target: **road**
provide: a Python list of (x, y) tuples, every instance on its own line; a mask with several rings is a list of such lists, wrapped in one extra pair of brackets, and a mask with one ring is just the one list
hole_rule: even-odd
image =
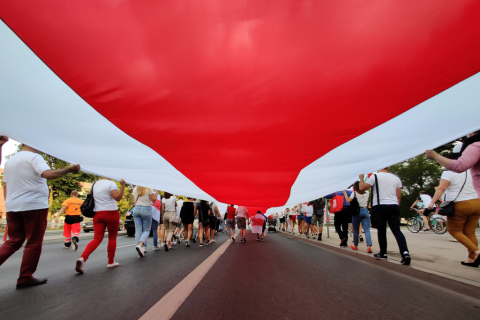
[[(171, 298), (180, 305), (172, 319), (309, 319), (319, 317), (325, 319), (416, 319), (480, 319), (480, 288), (478, 296), (469, 286), (470, 296), (441, 287), (441, 282), (430, 284), (411, 274), (420, 271), (383, 261), (361, 259), (302, 241), (284, 234), (269, 234), (264, 242), (256, 242), (254, 235), (248, 233), (248, 243), (229, 243), (225, 251), (212, 266), (189, 295), (184, 298), (177, 296)], [(151, 251), (142, 259), (136, 257), (132, 238), (122, 236), (118, 238), (116, 259), (121, 265), (115, 269), (106, 269), (106, 239), (86, 263), (84, 275), (75, 275), (74, 265), (87, 241), (81, 242), (79, 252), (62, 249), (62, 243), (45, 244), (37, 273), (37, 277), (49, 277), (47, 285), (19, 290), (14, 289), (21, 259), (21, 252), (17, 252), (0, 269), (0, 318), (5, 319), (138, 319), (218, 249), (226, 239), (226, 235), (219, 235), (216, 243), (200, 248), (197, 243), (190, 248), (178, 244), (171, 252)], [(469, 285), (458, 283), (460, 287)]]

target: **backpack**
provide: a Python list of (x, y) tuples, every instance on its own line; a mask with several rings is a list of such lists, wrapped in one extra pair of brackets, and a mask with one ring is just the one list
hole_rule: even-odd
[(88, 194), (85, 200), (81, 206), (80, 208), (82, 215), (88, 218), (93, 218), (95, 215), (94, 209), (95, 205), (94, 196), (93, 194), (94, 186), (96, 182), (94, 182), (92, 186), (90, 194)]
[(354, 192), (354, 197), (352, 201), (350, 203), (350, 213), (352, 216), (356, 216), (360, 214), (360, 208), (359, 203), (356, 196), (356, 192)]
[(330, 211), (331, 213), (335, 213), (340, 212), (343, 208), (344, 197), (336, 194), (336, 191), (335, 194), (330, 201)]

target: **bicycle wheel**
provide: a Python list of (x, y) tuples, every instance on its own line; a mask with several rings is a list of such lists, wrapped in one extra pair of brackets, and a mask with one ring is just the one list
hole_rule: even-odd
[(410, 218), (407, 222), (407, 227), (409, 231), (413, 233), (417, 233), (421, 230), (422, 226), (421, 222), (416, 218)]
[(431, 227), (433, 231), (437, 234), (444, 234), (447, 230), (447, 222), (442, 218), (437, 218), (439, 217), (432, 219)]

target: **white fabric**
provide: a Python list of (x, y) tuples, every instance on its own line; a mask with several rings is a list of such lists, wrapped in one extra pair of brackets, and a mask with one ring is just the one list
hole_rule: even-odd
[[(402, 187), (402, 184), (399, 178), (391, 173), (380, 172), (376, 174), (378, 179), (379, 196), (381, 205), (398, 204), (398, 200), (396, 194), (397, 189)], [(377, 194), (375, 188), (375, 179), (373, 174), (371, 177), (367, 179), (366, 183), (370, 184), (373, 188), (372, 187), (373, 199), (372, 204), (377, 206)]]
[(238, 206), (237, 211), (237, 217), (242, 217), (246, 218), (247, 216), (248, 209), (244, 206)]
[[(432, 200), (432, 197), (430, 195), (426, 194), (421, 194), (419, 197), (423, 203), (425, 207), (428, 207)], [(435, 205), (434, 207), (436, 207)]]
[[(161, 211), (159, 210), (154, 206), (152, 206), (152, 218), (158, 222), (160, 222)], [(160, 195), (157, 195), (157, 200), (161, 200), (161, 199)]]
[(308, 203), (303, 203), (302, 206), (302, 210), (305, 214), (306, 217), (311, 217), (313, 214), (313, 207), (312, 205), (308, 205)]
[(116, 200), (111, 196), (111, 191), (118, 190), (117, 186), (113, 181), (102, 179), (97, 181), (93, 187), (93, 195), (95, 204), (94, 209), (95, 212), (100, 211), (106, 211), (117, 210), (118, 208)]
[(180, 197), (177, 201), (176, 214), (177, 217), (180, 217), (181, 210), (183, 206), (184, 200), (181, 198)]
[(152, 202), (150, 199), (150, 195), (155, 194), (155, 192), (151, 189), (147, 190), (147, 192), (143, 195), (142, 196), (138, 196), (138, 193), (137, 187), (135, 187), (132, 193), (133, 198), (136, 199), (136, 203), (134, 204), (141, 206), (152, 206)]
[(350, 194), (350, 199), (352, 199), (357, 198), (358, 204), (359, 202), (360, 207), (366, 208), (368, 206), (369, 192), (370, 191), (365, 191), (365, 193), (364, 194), (360, 194), (356, 192), (352, 192), (351, 196)]
[[(258, 226), (252, 225), (252, 233), (255, 234), (261, 234), (263, 229), (263, 224), (262, 226)], [(266, 220), (264, 216), (262, 214), (258, 214), (258, 213), (252, 218), (255, 219), (261, 219), (265, 221)]]
[(172, 195), (169, 199), (163, 198), (162, 201), (165, 206), (165, 211), (176, 211), (176, 206), (175, 208), (176, 201), (177, 201), (175, 196)]
[(6, 212), (19, 211), (24, 211), (42, 209), (48, 208), (49, 189), (46, 183), (47, 180), (41, 177), (42, 173), (50, 168), (41, 155), (28, 151), (21, 151), (12, 157), (5, 163), (3, 179), (4, 183), (7, 183), (7, 197), (5, 201)]
[[(478, 195), (475, 190), (473, 186), (471, 177), (470, 170), (466, 170), (468, 171), (461, 173), (457, 173), (450, 171), (444, 171), (441, 177), (441, 179), (451, 182), (445, 192), (446, 198), (445, 196), (446, 201), (452, 201), (458, 196), (458, 198), (454, 201), (464, 201), (468, 200), (477, 199)], [(460, 191), (465, 181), (465, 184), (461, 192)], [(467, 178), (466, 183), (465, 178)]]
[[(123, 178), (129, 183), (212, 201), (216, 200), (199, 188), (156, 152), (127, 135), (94, 110), (43, 63), (4, 23), (0, 21), (0, 109), (1, 113), (0, 122), (1, 134), (6, 135), (17, 141), (23, 142), (68, 162), (82, 164), (82, 170), (119, 180)], [(360, 173), (368, 173), (399, 162), (479, 129), (480, 107), (480, 74), (476, 74), (392, 119), (341, 145), (302, 169), (291, 189), (290, 197), (282, 208), (314, 199), (349, 186)], [(70, 136), (58, 132), (70, 132), (72, 127), (83, 127), (86, 122), (90, 127), (82, 132), (82, 139), (72, 141)], [(434, 135), (431, 134), (431, 127), (424, 125), (427, 117), (431, 123), (449, 123)], [(280, 210), (273, 207), (273, 212)]]

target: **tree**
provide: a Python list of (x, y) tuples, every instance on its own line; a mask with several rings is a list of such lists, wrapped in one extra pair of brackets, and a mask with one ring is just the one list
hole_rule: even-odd
[(395, 165), (390, 168), (390, 172), (398, 176), (402, 182), (402, 197), (400, 207), (402, 217), (408, 217), (412, 215), (409, 209), (411, 205), (416, 199), (418, 197), (421, 190), (425, 190), (427, 194), (433, 195), (435, 192), (435, 188), (438, 184), (442, 173), (442, 169), (435, 161), (428, 159), (422, 154)]

